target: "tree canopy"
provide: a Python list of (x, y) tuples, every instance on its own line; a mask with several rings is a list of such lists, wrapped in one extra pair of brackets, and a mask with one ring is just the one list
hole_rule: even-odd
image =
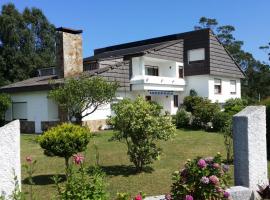
[(55, 62), (55, 27), (47, 19), (41, 10), (37, 8), (26, 8), (21, 12), (18, 11), (13, 4), (7, 4), (2, 6), (2, 9), (0, 15), (0, 80), (0, 86), (25, 79), (35, 75), (38, 68), (54, 66)]
[(115, 95), (116, 90), (118, 86), (117, 83), (109, 83), (101, 77), (89, 77), (85, 76), (85, 77), (65, 79), (65, 83), (54, 89), (49, 93), (49, 97), (55, 100), (63, 110), (67, 112), (68, 116), (68, 120), (71, 121), (74, 116), (78, 124), (81, 124), (82, 118), (87, 116), (91, 114), (102, 105), (111, 102)]

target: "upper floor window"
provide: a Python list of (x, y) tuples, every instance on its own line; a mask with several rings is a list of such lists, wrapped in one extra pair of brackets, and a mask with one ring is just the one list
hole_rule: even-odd
[(221, 94), (222, 88), (221, 79), (214, 79), (214, 93), (217, 94)]
[(179, 66), (178, 71), (179, 74), (179, 78), (183, 78), (184, 76), (184, 70), (182, 66)]
[(205, 60), (205, 49), (203, 48), (198, 48), (200, 49), (196, 49), (188, 50), (188, 63), (194, 63), (199, 62)]
[(230, 93), (232, 94), (236, 94), (236, 80), (230, 80)]
[(158, 66), (145, 65), (145, 74), (151, 76), (159, 76), (159, 73)]

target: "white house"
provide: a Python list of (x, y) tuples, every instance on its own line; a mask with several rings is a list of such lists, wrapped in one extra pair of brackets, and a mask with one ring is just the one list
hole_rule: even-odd
[[(120, 86), (116, 95), (116, 101), (125, 98), (135, 99), (138, 95), (143, 96), (148, 100), (156, 101), (163, 106), (163, 110), (175, 114), (184, 97), (188, 95), (192, 88), (201, 96), (208, 98), (213, 102), (223, 103), (230, 98), (241, 98), (241, 86), (240, 79), (244, 77), (244, 73), (235, 61), (218, 40), (210, 29), (205, 29), (154, 38), (97, 49), (94, 51), (94, 55), (83, 59), (82, 56), (82, 43), (81, 30), (74, 30), (62, 27), (57, 29), (57, 66), (39, 70), (39, 76), (5, 86), (0, 89), (1, 92), (7, 92), (11, 94), (12, 102), (12, 106), (6, 113), (6, 121), (10, 121), (14, 119), (21, 119), (22, 132), (41, 132), (49, 127), (58, 123), (61, 119), (61, 113), (58, 108), (57, 104), (47, 97), (50, 89), (52, 89), (51, 80), (56, 84), (62, 84), (65, 78), (86, 74), (90, 76), (103, 76), (108, 82), (117, 81)], [(95, 130), (106, 122), (107, 117), (111, 114), (110, 104), (101, 107), (92, 114), (84, 118), (83, 121)]]

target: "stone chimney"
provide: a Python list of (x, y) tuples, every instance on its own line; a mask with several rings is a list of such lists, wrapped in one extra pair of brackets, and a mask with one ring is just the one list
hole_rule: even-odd
[(56, 63), (58, 68), (59, 78), (63, 78), (72, 77), (78, 75), (83, 72), (83, 67), (82, 46), (82, 30), (75, 30), (67, 28), (61, 27), (56, 29), (57, 33), (56, 34)]

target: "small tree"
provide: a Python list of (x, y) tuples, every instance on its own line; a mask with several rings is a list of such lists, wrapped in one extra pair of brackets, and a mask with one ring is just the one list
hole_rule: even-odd
[(70, 123), (64, 123), (62, 124), (57, 126), (50, 129), (38, 138), (38, 141), (40, 145), (44, 150), (44, 154), (48, 156), (56, 156), (63, 157), (65, 160), (66, 169), (68, 169), (69, 165), (69, 158), (73, 155), (79, 152), (85, 151), (89, 142), (90, 138), (90, 132), (88, 128), (79, 126), (78, 125), (74, 125)]
[(11, 99), (9, 95), (7, 94), (2, 93), (1, 95), (0, 93), (0, 125), (2, 125), (4, 120), (4, 116), (6, 111), (11, 105)]
[(110, 83), (106, 82), (103, 78), (99, 77), (91, 77), (93, 78), (86, 77), (82, 77), (78, 79), (73, 78), (65, 80), (65, 83), (56, 88), (49, 93), (49, 97), (55, 100), (63, 110), (67, 112), (68, 116), (68, 120), (71, 121), (74, 116), (77, 124), (82, 124), (82, 118), (87, 116), (91, 114), (97, 110), (100, 106), (110, 102), (115, 97), (115, 93), (117, 88), (117, 83)]
[(156, 141), (161, 140), (168, 140), (175, 132), (175, 128), (169, 115), (165, 115), (161, 114), (161, 108), (159, 105), (149, 102), (145, 101), (142, 97), (138, 97), (133, 103), (130, 99), (125, 99), (117, 104), (113, 105), (112, 109), (115, 113), (115, 115), (109, 119), (110, 124), (114, 126), (116, 131), (112, 139), (115, 140), (123, 141), (127, 144), (128, 150), (127, 154), (129, 155), (130, 161), (134, 163), (135, 166), (138, 171), (142, 171), (145, 166), (152, 163), (153, 161), (157, 159), (161, 152), (161, 148), (157, 147)]

